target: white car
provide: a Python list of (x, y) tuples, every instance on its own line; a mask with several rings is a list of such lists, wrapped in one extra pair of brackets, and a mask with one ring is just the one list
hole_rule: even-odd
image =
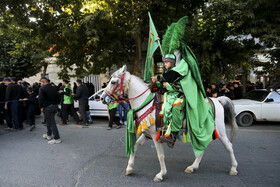
[[(89, 107), (90, 115), (93, 116), (99, 116), (108, 117), (109, 115), (108, 111), (108, 107), (105, 103), (104, 105), (100, 99), (100, 95), (101, 96), (104, 90), (105, 89), (102, 89), (98, 91), (91, 96), (89, 98)], [(78, 109), (79, 104), (78, 101), (75, 101), (74, 106), (75, 109)], [(118, 116), (118, 113), (120, 112), (116, 112), (116, 116)]]
[(233, 100), (234, 106), (235, 106), (236, 120), (238, 124), (238, 125), (246, 127), (251, 126), (254, 120), (257, 121), (280, 121), (280, 95), (279, 93), (274, 91), (270, 92), (264, 89), (259, 89), (261, 90), (254, 90), (248, 93), (245, 99)]

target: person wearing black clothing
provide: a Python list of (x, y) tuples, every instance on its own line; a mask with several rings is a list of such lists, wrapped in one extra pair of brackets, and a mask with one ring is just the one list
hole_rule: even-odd
[(93, 83), (89, 83), (89, 88), (88, 86), (89, 92), (89, 94), (92, 95), (95, 93), (95, 85), (94, 87)]
[(247, 93), (253, 90), (253, 87), (251, 81), (247, 81), (246, 84), (246, 93)]
[[(41, 110), (44, 114), (46, 119), (47, 125), (47, 134), (43, 134), (43, 138), (50, 140), (48, 143), (50, 144), (54, 144), (61, 143), (60, 136), (57, 127), (55, 119), (55, 115), (58, 109), (58, 94), (57, 89), (50, 84), (50, 80), (46, 78), (42, 78), (40, 81), (42, 85), (42, 86), (39, 91), (39, 102)], [(55, 139), (51, 140), (52, 138), (52, 133)]]
[(207, 87), (206, 90), (206, 96), (208, 97), (212, 97), (212, 92), (211, 87)]
[(215, 83), (212, 83), (211, 86), (211, 94), (212, 96), (210, 97), (213, 97), (213, 94), (218, 93), (219, 90), (218, 89)]
[(29, 87), (27, 89), (28, 97), (22, 100), (26, 101), (26, 114), (27, 120), (29, 125), (31, 126), (30, 131), (34, 130), (35, 126), (35, 115), (38, 103), (37, 95), (38, 94), (33, 91), (33, 88)]
[(88, 119), (86, 111), (87, 111), (88, 106), (88, 102), (89, 92), (88, 88), (82, 85), (82, 81), (81, 80), (77, 80), (77, 89), (76, 94), (73, 94), (73, 95), (79, 102), (79, 111), (81, 115), (83, 123), (82, 125), (88, 126)]
[(10, 111), (6, 109), (5, 108), (5, 102), (4, 104), (6, 91), (6, 86), (3, 81), (3, 78), (0, 78), (0, 108), (1, 122), (5, 123), (4, 122), (3, 119), (5, 120), (8, 126), (8, 127), (4, 129), (7, 130), (12, 130), (13, 128), (13, 127)]
[(7, 87), (6, 90), (5, 101), (6, 101), (5, 105), (5, 109), (9, 109), (14, 123), (14, 128), (17, 130), (21, 130), (23, 129), (22, 118), (22, 104), (19, 100), (23, 98), (24, 97), (23, 92), (23, 90), (21, 86), (11, 82), (11, 81), (9, 78), (5, 78), (4, 81)]
[[(62, 84), (63, 83), (58, 84), (60, 85), (59, 88), (58, 93), (59, 91), (60, 99), (59, 103), (60, 101), (60, 107), (61, 105), (59, 112), (59, 116), (61, 119), (62, 120), (63, 115), (62, 110), (63, 112), (63, 101), (64, 97), (63, 93), (64, 87)], [(68, 115), (67, 113), (66, 120), (68, 120)], [(61, 89), (62, 92), (60, 92)]]
[(76, 94), (77, 90), (78, 87), (76, 83), (74, 83), (73, 89), (73, 93)]
[(3, 103), (5, 99), (5, 92), (6, 88), (4, 83), (3, 82), (2, 83), (3, 79), (4, 78), (0, 77), (0, 124), (4, 124), (4, 103)]
[(242, 97), (242, 92), (241, 87), (240, 87), (238, 82), (234, 82), (233, 86), (234, 84), (234, 99), (242, 99), (243, 95)]
[(70, 114), (71, 113), (73, 117), (76, 122), (76, 125), (80, 125), (80, 120), (75, 110), (74, 105), (74, 98), (72, 94), (72, 89), (68, 80), (63, 80), (64, 90), (59, 90), (59, 93), (63, 93), (63, 100), (62, 115), (62, 119), (63, 123), (60, 125), (63, 126), (67, 125), (67, 120), (68, 114)]

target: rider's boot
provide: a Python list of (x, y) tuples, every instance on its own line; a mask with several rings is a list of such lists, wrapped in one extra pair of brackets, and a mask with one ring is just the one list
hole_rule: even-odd
[(177, 137), (178, 132), (171, 132), (169, 137), (162, 136), (160, 137), (160, 141), (163, 142), (167, 143), (168, 147), (173, 148), (176, 140), (176, 135)]

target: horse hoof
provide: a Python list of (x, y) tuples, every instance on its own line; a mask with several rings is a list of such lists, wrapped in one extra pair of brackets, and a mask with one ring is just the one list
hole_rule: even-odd
[(233, 171), (231, 170), (229, 174), (232, 176), (235, 176), (239, 173), (237, 171)]
[(153, 180), (155, 181), (153, 182), (160, 182), (164, 179), (160, 178), (159, 179), (156, 175), (156, 178), (155, 176)]
[(133, 170), (126, 170), (126, 176), (131, 175), (133, 172)]
[(189, 174), (193, 173), (193, 169), (190, 169), (189, 167), (187, 168), (186, 168), (184, 172)]

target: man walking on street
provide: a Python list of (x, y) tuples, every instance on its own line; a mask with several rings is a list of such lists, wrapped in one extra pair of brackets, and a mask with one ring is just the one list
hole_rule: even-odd
[(82, 125), (84, 126), (88, 126), (88, 119), (86, 111), (87, 111), (88, 103), (89, 92), (88, 88), (82, 85), (82, 81), (80, 80), (81, 79), (77, 80), (77, 85), (78, 87), (76, 91), (76, 92), (77, 93), (72, 95), (76, 98), (74, 99), (78, 99), (79, 103), (79, 111), (81, 115), (83, 123)]
[(63, 80), (63, 85), (65, 86), (63, 92), (61, 89), (59, 92), (64, 94), (63, 100), (62, 115), (63, 120), (63, 124), (60, 125), (63, 126), (67, 125), (67, 115), (71, 112), (76, 123), (78, 125), (80, 124), (80, 120), (74, 108), (74, 99), (72, 95), (72, 90), (69, 84), (69, 81), (67, 80)]
[[(56, 88), (50, 85), (50, 80), (46, 78), (41, 78), (40, 82), (42, 86), (39, 91), (39, 102), (41, 110), (44, 113), (47, 125), (47, 134), (43, 134), (43, 138), (50, 140), (49, 142), (48, 140), (48, 144), (56, 144), (61, 143), (61, 141), (59, 133), (57, 128), (55, 119), (55, 115), (58, 109), (58, 93)], [(54, 139), (52, 139), (52, 134), (53, 136)]]
[(22, 104), (19, 100), (24, 98), (23, 90), (21, 86), (11, 82), (11, 79), (5, 77), (4, 82), (7, 87), (6, 90), (5, 101), (6, 99), (5, 108), (7, 110), (9, 109), (13, 119), (14, 125), (15, 130), (21, 130), (23, 129), (22, 118)]
[(2, 122), (4, 123), (3, 119), (5, 119), (6, 123), (7, 123), (8, 127), (4, 129), (8, 131), (13, 130), (13, 126), (10, 112), (8, 112), (10, 111), (4, 108), (5, 106), (5, 102), (4, 104), (6, 91), (6, 86), (3, 81), (3, 78), (0, 78), (0, 108), (1, 118), (0, 122), (2, 123)]
[(109, 124), (107, 130), (111, 130), (113, 126), (113, 122), (115, 122), (117, 126), (116, 129), (117, 129), (121, 128), (121, 124), (120, 123), (118, 119), (117, 121), (116, 115), (115, 117), (117, 110), (117, 109), (119, 105), (117, 102), (115, 103), (113, 103), (108, 105), (109, 113)]

